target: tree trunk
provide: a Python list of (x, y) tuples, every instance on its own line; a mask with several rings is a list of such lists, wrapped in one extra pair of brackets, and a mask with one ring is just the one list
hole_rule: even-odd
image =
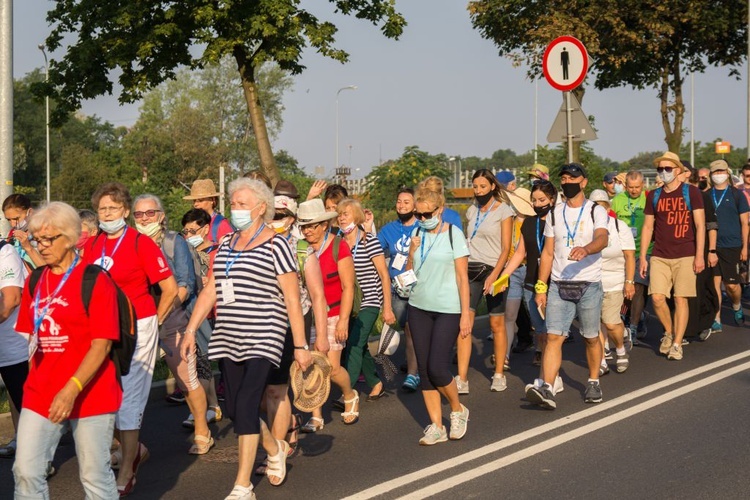
[[(661, 113), (662, 123), (665, 134), (665, 141), (668, 150), (679, 155), (682, 141), (684, 112), (685, 112), (682, 91), (682, 87), (683, 81), (680, 74), (680, 67), (679, 60), (673, 64), (672, 68), (665, 68), (662, 72), (662, 79), (659, 95), (661, 102)], [(670, 87), (675, 97), (675, 104), (669, 105)], [(670, 115), (673, 115), (674, 124), (670, 122)]]
[(244, 47), (235, 47), (234, 55), (240, 73), (243, 90), (254, 135), (257, 144), (261, 167), (271, 181), (273, 187), (280, 179), (279, 171), (276, 165), (267, 130), (266, 123), (258, 93), (253, 63), (248, 59)]

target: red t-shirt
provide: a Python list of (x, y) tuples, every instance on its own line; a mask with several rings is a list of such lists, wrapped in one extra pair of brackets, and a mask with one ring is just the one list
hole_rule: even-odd
[[(107, 339), (115, 341), (119, 339), (119, 323), (116, 290), (111, 280), (103, 273), (99, 275), (94, 287), (87, 316), (82, 299), (82, 281), (86, 264), (80, 263), (72, 272), (48, 310), (38, 332), (38, 343), (24, 387), (23, 407), (48, 418), (52, 400), (75, 373), (90, 348), (93, 339)], [(69, 418), (74, 419), (116, 412), (121, 405), (122, 391), (117, 381), (115, 367), (110, 358), (106, 357), (96, 374), (76, 399)], [(30, 295), (28, 278), (19, 307), (16, 331), (33, 335), (34, 325), (34, 297)], [(51, 294), (63, 278), (63, 274), (56, 275), (46, 269), (36, 285), (39, 294), (39, 308), (43, 310)]]
[[(654, 243), (652, 255), (660, 258), (673, 259), (695, 256), (696, 251), (695, 230), (692, 211), (688, 211), (683, 194), (683, 187), (682, 183), (673, 192), (667, 192), (662, 188), (656, 209), (654, 210), (653, 199), (655, 190), (648, 193), (644, 210), (645, 215), (654, 215), (654, 226), (653, 239)], [(704, 209), (703, 198), (697, 187), (689, 185), (689, 196), (692, 210)]]
[(233, 228), (229, 221), (225, 218), (220, 221), (216, 230), (217, 238), (216, 236), (216, 241), (213, 241), (213, 235), (214, 227), (216, 223), (218, 213), (214, 212), (211, 217), (211, 221), (209, 226), (208, 239), (216, 244), (220, 242), (225, 235), (234, 232)]
[(118, 238), (107, 238), (106, 234), (102, 234), (90, 240), (84, 251), (84, 262), (89, 263), (98, 263), (102, 256), (102, 249), (107, 259), (111, 259), (112, 263), (108, 270), (112, 278), (132, 302), (138, 319), (149, 317), (157, 314), (157, 307), (149, 291), (149, 284), (155, 284), (171, 276), (167, 261), (160, 248), (148, 237), (139, 234), (135, 229), (127, 228), (123, 240), (116, 249)]
[[(338, 273), (337, 263), (333, 257), (333, 238), (329, 236), (330, 244), (319, 257), (319, 262), (323, 278), (326, 301), (329, 308), (328, 313), (328, 317), (338, 316), (340, 312), (340, 305), (342, 294), (341, 282)], [(338, 261), (352, 257), (350, 249), (347, 243), (342, 239), (339, 246)]]

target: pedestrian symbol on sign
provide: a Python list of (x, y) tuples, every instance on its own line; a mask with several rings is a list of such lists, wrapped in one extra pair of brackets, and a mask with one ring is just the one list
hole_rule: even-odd
[(563, 71), (563, 79), (568, 81), (569, 77), (569, 63), (570, 63), (568, 51), (564, 46), (561, 53), (561, 64)]

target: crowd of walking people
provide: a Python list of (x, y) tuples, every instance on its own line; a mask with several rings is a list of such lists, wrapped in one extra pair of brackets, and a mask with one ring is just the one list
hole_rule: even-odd
[[(134, 491), (139, 468), (151, 455), (140, 437), (157, 357), (163, 356), (191, 412), (182, 424), (194, 432), (190, 455), (210, 454), (215, 442), (209, 425), (228, 416), (239, 439), (237, 474), (227, 500), (254, 499), (253, 474), (266, 475), (271, 486), (282, 486), (301, 433), (316, 433), (327, 425), (319, 401), (304, 418), (294, 411), (289, 372), (306, 372), (322, 364), (336, 391), (331, 399), (345, 426), (367, 417), (360, 401), (377, 402), (385, 393), (382, 355), (371, 352), (369, 339), (385, 324), (403, 332), (405, 355), (403, 392), (421, 392), (427, 417), (419, 445), (432, 445), (466, 436), (470, 413), (460, 396), (468, 393), (474, 320), (479, 310), (488, 312), (494, 369), (482, 390), (506, 392), (512, 353), (532, 349), (539, 374), (524, 387), (527, 401), (553, 411), (564, 385), (560, 374), (564, 343), (575, 331), (584, 338), (587, 367), (582, 401), (595, 404), (604, 400), (601, 376), (631, 369), (630, 350), (648, 334), (646, 306), (649, 301), (663, 328), (659, 350), (668, 360), (681, 361), (685, 345), (721, 332), (721, 302), (728, 300), (735, 325), (743, 325), (742, 288), (747, 282), (750, 198), (750, 161), (735, 184), (730, 166), (722, 159), (697, 170), (669, 151), (654, 159), (658, 186), (647, 191), (642, 171), (605, 174), (601, 188), (592, 185), (583, 164), (563, 164), (553, 179), (545, 165), (532, 165), (523, 184), (509, 171), (476, 170), (472, 179), (474, 199), (464, 217), (447, 206), (442, 179), (429, 177), (392, 195), (397, 218), (377, 230), (371, 213), (342, 186), (316, 181), (304, 201), (291, 181), (272, 183), (257, 170), (228, 185), (229, 219), (218, 212), (220, 194), (211, 179), (196, 180), (186, 198), (194, 207), (182, 214), (167, 214), (160, 198), (148, 193), (132, 199), (125, 185), (105, 182), (92, 196), (90, 210), (79, 210), (59, 201), (34, 208), (27, 197), (17, 193), (4, 200), (2, 210), (13, 230), (0, 244), (0, 373), (10, 398), (16, 437), (0, 449), (0, 456), (12, 458), (16, 498), (48, 498), (55, 451), (63, 434), (71, 430), (86, 498), (118, 498)], [(169, 230), (168, 215), (179, 219), (182, 231)], [(217, 391), (214, 366), (219, 368), (223, 408)], [(442, 400), (450, 407), (446, 428)], [(370, 391), (361, 395), (356, 385), (363, 382)], [(127, 352), (128, 331), (135, 334)], [(261, 447), (266, 459), (255, 460)]]

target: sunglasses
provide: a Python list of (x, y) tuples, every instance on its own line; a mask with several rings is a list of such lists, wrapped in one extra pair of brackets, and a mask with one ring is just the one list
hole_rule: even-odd
[(300, 231), (303, 232), (314, 230), (318, 228), (322, 223), (318, 222), (320, 223), (316, 223), (305, 225), (300, 227)]
[(665, 173), (670, 173), (673, 171), (674, 167), (662, 167), (660, 166), (656, 168), (656, 169), (658, 173), (667, 172)]
[(193, 229), (185, 228), (180, 232), (185, 236), (192, 236), (197, 234), (197, 232), (201, 230), (204, 226), (197, 229)]
[(145, 217), (150, 218), (154, 217), (157, 213), (161, 212), (161, 210), (151, 209), (152, 210), (140, 211), (135, 211), (133, 215), (135, 219), (140, 219)]
[(274, 216), (273, 219), (275, 221), (279, 221), (291, 216), (293, 216), (285, 212), (280, 212), (276, 211)]
[(432, 218), (434, 213), (438, 210), (436, 209), (432, 210), (434, 211), (426, 212), (414, 212), (414, 216), (418, 219), (423, 220)]

